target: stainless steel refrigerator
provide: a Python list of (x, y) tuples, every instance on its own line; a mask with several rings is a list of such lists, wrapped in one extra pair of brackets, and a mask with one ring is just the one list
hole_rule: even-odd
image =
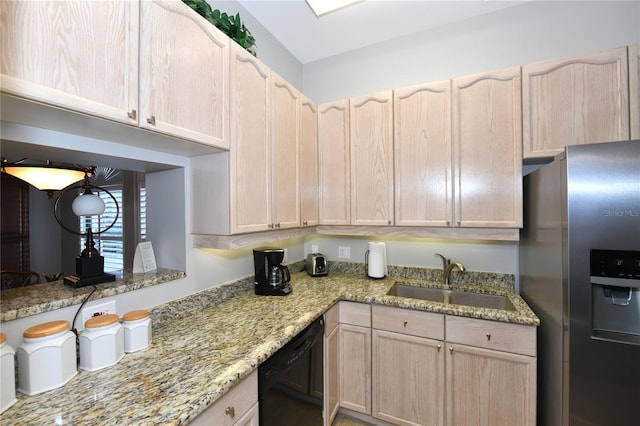
[(520, 293), (541, 320), (538, 332), (538, 424), (546, 426), (565, 425), (640, 425), (640, 140), (590, 145), (568, 146), (564, 153), (524, 178), (524, 223), (520, 244)]

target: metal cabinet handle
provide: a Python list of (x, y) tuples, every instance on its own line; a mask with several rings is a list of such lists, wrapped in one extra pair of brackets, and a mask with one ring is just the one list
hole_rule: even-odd
[(273, 226), (276, 228), (280, 228), (281, 224), (280, 226), (280, 223), (277, 223)]
[(225, 410), (225, 414), (230, 416), (231, 418), (235, 418), (235, 408), (232, 406), (227, 406)]
[(451, 346), (449, 348), (450, 353), (453, 353), (454, 348)]
[(155, 126), (156, 124), (156, 119), (154, 115), (153, 115), (149, 118), (147, 118), (147, 123)]
[(406, 321), (405, 319), (403, 322), (404, 327), (406, 327), (408, 323), (407, 319)]
[(392, 221), (390, 220), (388, 220), (388, 225), (391, 225), (392, 223)]
[(268, 225), (269, 230), (270, 229), (273, 229), (274, 228), (274, 224), (272, 223)]
[(437, 351), (440, 351), (441, 349), (441, 345), (439, 344), (435, 347), (437, 347)]
[(491, 335), (490, 333), (486, 333), (486, 337), (488, 341), (491, 339)]
[(134, 121), (137, 117), (137, 111), (134, 109), (131, 110), (131, 111), (127, 113), (127, 115), (130, 119), (134, 119)]
[(303, 225), (306, 226), (308, 225), (308, 222), (307, 221), (303, 221)]

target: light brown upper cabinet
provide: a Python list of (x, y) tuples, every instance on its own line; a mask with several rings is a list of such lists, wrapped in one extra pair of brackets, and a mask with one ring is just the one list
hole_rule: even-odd
[(565, 146), (570, 145), (627, 140), (630, 134), (629, 107), (629, 88), (627, 48), (623, 47), (585, 55), (544, 61), (523, 66), (523, 106), (524, 158), (553, 156), (563, 151)]
[(349, 132), (350, 127), (349, 108), (349, 100), (341, 100), (318, 105), (318, 141), (319, 163), (319, 224), (324, 225), (349, 225), (351, 216), (350, 191), (350, 155)]
[[(299, 182), (298, 151), (300, 100), (300, 93), (276, 73), (272, 72), (271, 101), (271, 182), (272, 212), (270, 228), (292, 228), (300, 226), (300, 199)], [(243, 169), (238, 171), (243, 174)]]
[(350, 99), (351, 195), (351, 225), (380, 226), (388, 226), (394, 224), (393, 173), (393, 96), (391, 90)]
[(1, 19), (0, 38), (2, 56), (1, 67), (1, 92), (55, 106), (134, 125), (138, 123), (136, 112), (138, 108), (138, 38), (139, 4), (134, 1), (109, 1), (93, 2), (44, 0), (40, 1), (3, 1), (0, 10)]
[(454, 226), (478, 228), (522, 228), (522, 160), (521, 87), (520, 66), (453, 79), (452, 87), (453, 101), (452, 117), (453, 125), (454, 209)]
[(127, 1), (105, 1), (43, 0), (39, 1), (5, 1), (1, 7), (2, 92), (68, 110), (148, 129), (160, 133), (223, 149), (228, 148), (228, 74), (229, 38), (181, 1), (171, 0)]
[(451, 81), (420, 85), (394, 90), (394, 151), (395, 173), (395, 225), (400, 226), (451, 226), (453, 212), (452, 199), (451, 128)]
[(302, 226), (314, 226), (318, 224), (318, 189), (319, 185), (318, 174), (317, 108), (317, 105), (301, 94), (300, 111), (299, 121), (300, 119), (299, 156), (300, 181), (301, 221)]
[(228, 132), (229, 106), (228, 94), (229, 90), (228, 72), (229, 66), (229, 38), (182, 2), (153, 0), (140, 2), (141, 29), (140, 34), (140, 126), (158, 132), (223, 148), (229, 148)]
[(640, 45), (629, 46), (629, 72), (630, 114), (630, 131), (631, 139), (640, 139)]
[(231, 43), (230, 74), (230, 131), (229, 174), (230, 188), (229, 201), (231, 234), (263, 231), (273, 228), (272, 213), (272, 205), (271, 162), (272, 154), (270, 142), (271, 126), (270, 94), (271, 87), (270, 70), (257, 59), (235, 43)]

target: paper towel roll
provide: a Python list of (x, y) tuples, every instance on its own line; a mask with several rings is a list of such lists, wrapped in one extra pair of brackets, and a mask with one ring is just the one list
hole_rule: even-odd
[(368, 242), (368, 266), (367, 275), (371, 278), (384, 278), (388, 273), (386, 255), (386, 246), (384, 242)]

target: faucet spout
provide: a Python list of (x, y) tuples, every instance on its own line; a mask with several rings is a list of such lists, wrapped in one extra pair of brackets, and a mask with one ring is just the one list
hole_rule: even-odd
[(464, 265), (459, 262), (452, 262), (444, 268), (443, 273), (445, 284), (448, 285), (450, 284), (450, 276), (453, 269), (457, 269), (459, 271), (464, 273), (465, 269)]

